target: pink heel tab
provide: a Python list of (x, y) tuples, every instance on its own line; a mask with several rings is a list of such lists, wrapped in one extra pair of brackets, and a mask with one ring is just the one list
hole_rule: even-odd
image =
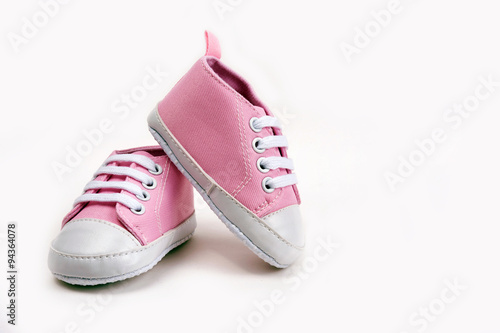
[(221, 50), (220, 46), (219, 41), (215, 35), (208, 31), (205, 31), (206, 51), (205, 56), (211, 56), (215, 57), (218, 59), (222, 58), (221, 57)]

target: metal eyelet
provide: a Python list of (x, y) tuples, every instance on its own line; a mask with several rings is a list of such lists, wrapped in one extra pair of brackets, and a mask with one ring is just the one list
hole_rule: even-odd
[(263, 153), (265, 150), (266, 149), (259, 148), (257, 147), (258, 141), (259, 143), (261, 139), (262, 140), (260, 137), (256, 137), (252, 142), (252, 146), (255, 152), (259, 153)]
[(262, 182), (262, 186), (263, 190), (267, 193), (271, 193), (276, 189), (268, 187), (267, 182), (273, 178), (269, 177), (265, 177)]
[(131, 212), (137, 215), (141, 215), (145, 213), (146, 209), (145, 209), (144, 205), (141, 205), (141, 209), (138, 211), (134, 209), (130, 208)]
[(147, 189), (152, 189), (156, 188), (157, 184), (156, 180), (154, 178), (150, 178), (152, 179), (152, 184), (148, 184), (142, 183), (143, 187)]
[(156, 175), (160, 175), (163, 171), (162, 167), (158, 164), (155, 164), (155, 169), (153, 170), (148, 170), (151, 174)]
[(262, 162), (265, 158), (266, 157), (262, 157), (257, 160), (257, 167), (260, 172), (265, 173), (269, 172), (270, 170), (271, 169), (264, 168), (261, 163), (262, 163)]
[(249, 125), (253, 132), (257, 133), (261, 131), (262, 129), (255, 128), (254, 123), (254, 122), (259, 119), (256, 117), (252, 117), (250, 120)]
[(142, 195), (136, 195), (137, 198), (143, 201), (147, 201), (149, 200), (151, 196), (150, 195), (147, 191), (142, 191)]

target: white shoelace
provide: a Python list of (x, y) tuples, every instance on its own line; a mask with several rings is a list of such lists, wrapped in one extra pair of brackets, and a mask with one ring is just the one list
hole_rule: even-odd
[[(293, 160), (283, 157), (273, 156), (271, 157), (264, 157), (259, 159), (258, 166), (263, 173), (280, 168), (285, 169), (294, 170)], [(267, 149), (276, 148), (288, 148), (288, 143), (285, 136), (278, 135), (277, 135), (260, 138), (254, 140), (254, 149), (259, 152), (263, 152)], [(297, 184), (297, 176), (293, 173), (284, 175), (273, 178), (267, 176), (262, 183), (263, 187), (266, 192), (271, 192), (275, 189)], [(259, 132), (266, 127), (275, 127), (281, 129), (281, 125), (278, 119), (270, 116), (265, 116), (258, 118), (252, 118), (251, 123), (251, 127), (255, 132)]]
[[(143, 155), (127, 154), (120, 154), (112, 156), (105, 160), (104, 164), (97, 171), (94, 175), (96, 177), (103, 174), (109, 175), (126, 176), (130, 177), (142, 183), (144, 188), (149, 189), (156, 187), (156, 183), (155, 179), (148, 175), (131, 167), (115, 166), (106, 166), (110, 163), (115, 162), (125, 162), (134, 163), (148, 169), (151, 174), (160, 174), (162, 171), (161, 167), (149, 158)], [(75, 200), (74, 205), (84, 202), (114, 202), (123, 204), (137, 214), (143, 214), (146, 208), (138, 201), (130, 197), (123, 193), (99, 193), (84, 193)], [(126, 181), (98, 181), (92, 180), (85, 186), (84, 191), (91, 190), (114, 189), (123, 190), (135, 195), (139, 199), (146, 202), (150, 197), (149, 193), (137, 185)]]

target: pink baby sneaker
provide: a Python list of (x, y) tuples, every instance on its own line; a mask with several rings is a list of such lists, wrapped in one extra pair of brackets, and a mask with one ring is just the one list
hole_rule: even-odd
[(233, 233), (237, 235), (251, 250), (268, 263), (281, 268), (290, 265), (300, 254), (304, 246), (304, 236), (299, 207), (300, 199), (296, 185), (297, 181), (292, 162), (287, 156), (287, 139), (282, 135), (280, 123), (256, 96), (248, 83), (220, 61), (220, 49), (218, 40), (206, 31), (206, 54), (193, 66), (149, 115), (148, 122), (152, 134), (175, 164), (200, 193), (212, 209)]
[(48, 261), (49, 268), (57, 278), (70, 284), (85, 285), (103, 284), (126, 279), (148, 271), (168, 252), (189, 239), (195, 230), (196, 223), (194, 212), (192, 186), (173, 164), (159, 146), (137, 148), (113, 152), (95, 174), (95, 178), (86, 185), (83, 194), (75, 200), (74, 207), (63, 220), (61, 231), (51, 244)]

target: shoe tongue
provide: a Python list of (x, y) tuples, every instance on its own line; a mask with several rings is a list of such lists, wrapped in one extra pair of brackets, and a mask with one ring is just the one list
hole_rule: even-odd
[(137, 151), (132, 153), (134, 155), (140, 155), (145, 156), (149, 158), (153, 158), (154, 156), (148, 152), (146, 151)]
[[(121, 227), (125, 228), (118, 218), (116, 210), (116, 203), (112, 202), (90, 202), (72, 219), (80, 219), (84, 218), (99, 219), (107, 221), (117, 225)], [(127, 178), (125, 176), (112, 175), (107, 181), (123, 181)], [(136, 163), (128, 162), (115, 162), (108, 165), (113, 166), (121, 166), (125, 167)], [(151, 158), (154, 156), (145, 151), (136, 151), (131, 154), (145, 156)], [(99, 193), (119, 193), (121, 190), (113, 189), (104, 189), (99, 191)]]

